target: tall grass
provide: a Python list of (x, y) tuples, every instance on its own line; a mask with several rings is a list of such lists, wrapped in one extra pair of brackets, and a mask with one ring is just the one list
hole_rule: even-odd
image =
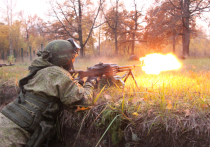
[[(95, 99), (94, 104), (99, 98), (99, 101), (108, 100), (103, 97), (105, 93), (110, 96), (110, 106), (119, 108), (122, 112), (126, 110), (130, 111), (131, 115), (134, 111), (135, 112), (139, 113), (145, 109), (150, 109), (156, 107), (161, 108), (162, 112), (166, 109), (171, 111), (176, 110), (182, 110), (195, 108), (201, 110), (205, 110), (209, 108), (210, 98), (210, 59), (206, 58), (207, 59), (189, 59), (182, 61), (183, 67), (176, 71), (169, 71), (163, 72), (158, 75), (151, 75), (145, 74), (139, 66), (133, 71), (139, 87), (138, 89), (131, 77), (126, 81), (124, 90), (117, 88), (110, 87), (97, 96), (97, 99)], [(0, 67), (0, 83), (1, 85), (6, 83), (15, 85), (22, 78), (28, 74), (28, 68), (29, 64), (18, 63), (14, 66)], [(137, 61), (130, 61), (114, 58), (115, 59), (99, 58), (97, 59), (78, 59), (75, 64), (75, 69), (81, 69), (86, 70), (87, 67), (92, 66), (100, 62), (109, 63), (115, 63), (121, 66), (126, 65), (141, 64)]]
[[(133, 72), (138, 84), (138, 88), (130, 76), (126, 82), (124, 89), (117, 87), (104, 87), (100, 90), (97, 90), (96, 97), (91, 101), (94, 105), (84, 116), (83, 118), (76, 117), (77, 122), (73, 117), (75, 113), (71, 113), (72, 116), (69, 122), (73, 124), (75, 122), (75, 128), (79, 126), (78, 132), (82, 132), (83, 125), (88, 124), (95, 127), (96, 130), (98, 127), (102, 134), (99, 138), (93, 145), (97, 146), (102, 142), (102, 140), (107, 133), (111, 134), (110, 137), (114, 145), (116, 145), (121, 141), (124, 136), (126, 138), (131, 137), (133, 142), (134, 141), (138, 142), (144, 135), (143, 135), (146, 131), (146, 136), (152, 135), (152, 131), (159, 129), (159, 131), (166, 130), (166, 132), (171, 129), (171, 133), (174, 138), (180, 138), (186, 131), (192, 131), (195, 127), (195, 131), (206, 130), (208, 131), (208, 121), (205, 115), (201, 115), (198, 119), (192, 116), (200, 115), (198, 113), (194, 113), (195, 111), (204, 114), (210, 110), (210, 59), (189, 59), (182, 61), (183, 65), (181, 69), (174, 71), (169, 71), (163, 72), (158, 75), (149, 75), (143, 72), (140, 67), (135, 69)], [(9, 67), (4, 67), (0, 68), (0, 86), (6, 83), (9, 84), (16, 85), (19, 80), (28, 74), (28, 68), (29, 64), (16, 64), (15, 66)], [(100, 58), (96, 59), (78, 59), (75, 64), (75, 69), (79, 69), (86, 70), (86, 68), (94, 65), (100, 62), (107, 63), (115, 63), (121, 66), (126, 65), (141, 64), (137, 61), (129, 61), (115, 58), (113, 59), (107, 59)], [(75, 112), (79, 117), (80, 113)], [(71, 116), (69, 114), (64, 118)], [(83, 122), (79, 125), (78, 122)], [(89, 118), (91, 121), (87, 122)], [(185, 118), (189, 115), (188, 119)], [(92, 114), (97, 114), (96, 116)]]
[(17, 85), (17, 84), (21, 78), (25, 77), (28, 73), (28, 68), (29, 64), (27, 63), (18, 63), (13, 66), (6, 66), (0, 67), (0, 86), (5, 84), (10, 85)]

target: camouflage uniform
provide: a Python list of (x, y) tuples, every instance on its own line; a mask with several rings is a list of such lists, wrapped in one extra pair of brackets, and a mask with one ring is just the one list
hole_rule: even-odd
[[(84, 98), (87, 100), (87, 99), (92, 98), (92, 95), (93, 87), (91, 83), (87, 82), (82, 86), (76, 81), (75, 81), (67, 71), (62, 68), (58, 66), (55, 66), (49, 62), (44, 60), (41, 58), (37, 58), (32, 62), (31, 67), (34, 67), (47, 66), (47, 67), (40, 70), (33, 76), (25, 86), (24, 84), (24, 89), (29, 92), (44, 98), (46, 99), (55, 98), (55, 97), (59, 99), (62, 104), (68, 106), (75, 102), (77, 102)], [(0, 147), (15, 147), (24, 146), (29, 138), (30, 138), (30, 134), (28, 132), (21, 128), (1, 113), (0, 114)]]

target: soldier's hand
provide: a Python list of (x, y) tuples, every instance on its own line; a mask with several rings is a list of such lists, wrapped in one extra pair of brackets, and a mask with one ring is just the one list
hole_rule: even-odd
[(94, 87), (96, 89), (98, 85), (99, 77), (88, 77), (86, 81), (86, 82), (90, 82)]
[(83, 79), (79, 79), (77, 80), (79, 84), (83, 86), (84, 82), (84, 80)]

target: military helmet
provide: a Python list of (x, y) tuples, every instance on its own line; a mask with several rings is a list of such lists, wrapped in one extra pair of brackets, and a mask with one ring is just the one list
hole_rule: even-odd
[(56, 40), (52, 41), (45, 46), (44, 51), (49, 53), (49, 57), (48, 61), (53, 64), (59, 66), (64, 66), (69, 64), (74, 58), (78, 56), (78, 52), (80, 48), (80, 46), (71, 38), (67, 39), (69, 40)]

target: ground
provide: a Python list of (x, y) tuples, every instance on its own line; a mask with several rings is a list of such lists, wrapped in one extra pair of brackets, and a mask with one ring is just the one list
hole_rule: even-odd
[[(186, 116), (179, 116), (179, 119), (183, 117), (183, 120), (178, 120), (173, 117), (169, 117), (173, 114), (167, 114), (169, 120), (168, 123), (172, 123), (173, 125), (168, 124), (169, 128), (166, 128), (166, 125), (163, 125), (166, 118), (156, 117), (158, 116), (154, 113), (144, 117), (145, 121), (141, 118), (133, 119), (133, 123), (130, 122), (124, 119), (117, 119), (121, 121), (120, 125), (114, 124), (111, 125), (119, 128), (113, 128), (109, 126), (110, 122), (106, 123), (107, 119), (104, 124), (96, 124), (97, 120), (95, 119), (101, 120), (97, 122), (100, 123), (103, 117), (97, 117), (99, 113), (103, 111), (105, 107), (105, 103), (100, 106), (95, 106), (95, 109), (78, 113), (75, 113), (74, 110), (70, 111), (63, 110), (60, 116), (61, 122), (60, 127), (62, 131), (62, 137), (63, 141), (59, 140), (57, 136), (52, 142), (50, 146), (55, 147), (67, 147), (71, 146), (90, 147), (94, 146), (100, 141), (101, 137), (108, 127), (110, 128), (100, 142), (99, 145), (103, 147), (119, 147), (123, 146), (128, 147), (172, 147), (170, 146), (179, 147), (206, 147), (210, 145), (209, 137), (208, 132), (210, 128), (208, 123), (209, 115), (205, 115), (207, 122), (202, 122), (199, 116), (184, 117)], [(3, 85), (0, 89), (1, 108), (12, 100), (17, 96), (17, 90), (15, 86)], [(197, 125), (192, 128), (188, 131), (186, 126), (193, 122)], [(177, 127), (181, 122), (183, 128)], [(112, 118), (112, 120), (116, 118), (116, 114)], [(203, 124), (207, 127), (202, 127)], [(112, 116), (114, 113), (109, 114)], [(183, 115), (182, 113), (177, 115)], [(172, 125), (175, 128), (171, 128)], [(184, 127), (186, 129), (183, 131)], [(200, 121), (200, 124), (197, 123)], [(190, 119), (194, 119), (193, 121)]]

